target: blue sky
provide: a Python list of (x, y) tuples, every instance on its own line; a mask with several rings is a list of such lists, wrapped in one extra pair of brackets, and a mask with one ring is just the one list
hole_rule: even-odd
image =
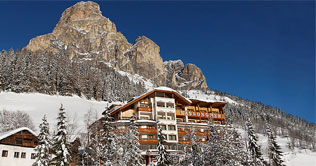
[[(286, 112), (315, 123), (315, 5), (314, 1), (296, 2), (292, 1), (284, 2), (280, 1), (254, 2), (245, 1), (239, 2), (221, 2), (212, 1), (208, 2), (99, 2), (103, 15), (109, 18), (116, 24), (118, 31), (122, 32), (132, 44), (138, 36), (145, 35), (161, 46), (161, 55), (164, 60), (173, 60), (180, 59), (187, 63), (192, 63), (200, 67), (205, 75), (209, 87), (248, 99), (280, 108)], [(0, 28), (0, 49), (21, 49), (33, 37), (51, 32), (65, 9), (76, 3), (75, 1), (61, 2), (24, 2), (20, 1), (10, 2), (0, 2), (1, 9), (0, 14), (1, 23)]]

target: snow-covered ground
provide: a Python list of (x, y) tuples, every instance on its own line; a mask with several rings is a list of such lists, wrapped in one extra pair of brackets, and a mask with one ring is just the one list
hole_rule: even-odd
[[(14, 111), (18, 110), (27, 112), (32, 118), (35, 126), (37, 130), (43, 116), (46, 115), (50, 124), (51, 130), (55, 128), (57, 120), (56, 121), (58, 110), (61, 103), (66, 110), (67, 114), (72, 117), (76, 117), (79, 126), (83, 128), (84, 117), (88, 110), (90, 109), (97, 112), (98, 116), (101, 117), (101, 113), (105, 110), (105, 108), (111, 104), (105, 102), (101, 102), (93, 100), (89, 100), (75, 96), (66, 96), (48, 95), (36, 93), (23, 93), (19, 94), (11, 92), (2, 92), (0, 95), (0, 110), (5, 109), (10, 111)], [(288, 142), (289, 142), (288, 138), (277, 137), (277, 141), (282, 148), (283, 154), (283, 158), (287, 166), (316, 166), (316, 153), (309, 150), (294, 149), (294, 151), (290, 150), (287, 146)], [(263, 152), (266, 156), (267, 152), (267, 139), (263, 134), (258, 134), (259, 138), (259, 143), (262, 147)], [(245, 131), (241, 129), (237, 130), (240, 132), (244, 140), (245, 136)], [(189, 95), (191, 96), (198, 95), (198, 93)], [(229, 100), (226, 102), (235, 102)], [(209, 97), (204, 99), (210, 99)]]
[[(293, 150), (289, 149), (288, 146), (289, 138), (285, 137), (281, 137), (277, 136), (277, 142), (281, 147), (282, 153), (283, 151), (283, 156), (282, 158), (287, 166), (316, 166), (316, 152), (313, 152), (307, 149), (300, 149), (296, 148)], [(259, 145), (261, 145), (261, 149), (263, 153), (265, 159), (267, 159), (267, 155), (268, 151), (267, 150), (268, 146), (267, 141), (268, 141), (267, 137), (261, 134), (257, 134), (259, 141)], [(245, 131), (241, 129), (238, 129), (242, 136), (244, 141), (246, 141), (247, 136)]]
[(80, 126), (84, 126), (83, 124), (84, 120), (84, 116), (90, 108), (93, 112), (97, 111), (98, 116), (101, 117), (101, 114), (110, 103), (105, 102), (101, 102), (93, 100), (89, 100), (76, 96), (66, 96), (48, 95), (37, 93), (21, 93), (19, 94), (11, 92), (0, 92), (0, 110), (5, 109), (9, 111), (16, 111), (18, 110), (27, 112), (31, 117), (38, 132), (38, 127), (45, 113), (46, 115), (51, 129), (55, 128), (57, 121), (57, 117), (58, 111), (62, 103), (67, 115), (71, 117), (70, 121), (75, 118)]

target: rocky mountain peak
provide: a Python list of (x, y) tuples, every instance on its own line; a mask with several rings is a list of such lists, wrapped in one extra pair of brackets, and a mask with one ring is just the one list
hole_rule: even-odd
[(67, 9), (63, 12), (61, 17), (53, 32), (53, 33), (57, 35), (61, 33), (65, 27), (69, 27), (81, 31), (85, 32), (89, 32), (94, 28), (96, 28), (103, 31), (116, 33), (116, 28), (115, 24), (111, 22), (108, 18), (102, 16), (102, 12), (100, 10), (100, 6), (96, 3), (89, 1), (87, 2), (79, 2), (73, 6)]
[(29, 52), (36, 54), (43, 52), (58, 54), (68, 55), (70, 59), (77, 58), (81, 60), (89, 60), (103, 61), (117, 69), (132, 74), (137, 74), (159, 86), (166, 85), (175, 88), (181, 87), (187, 89), (197, 88), (202, 89), (208, 88), (202, 71), (198, 67), (185, 66), (181, 60), (176, 63), (164, 63), (160, 53), (160, 47), (150, 39), (144, 36), (138, 37), (133, 44), (129, 43), (123, 34), (117, 31), (115, 24), (107, 18), (103, 16), (100, 10), (100, 6), (96, 3), (89, 1), (87, 2), (79, 2), (65, 10), (52, 33), (33, 38), (26, 47), (22, 49), (22, 52)]

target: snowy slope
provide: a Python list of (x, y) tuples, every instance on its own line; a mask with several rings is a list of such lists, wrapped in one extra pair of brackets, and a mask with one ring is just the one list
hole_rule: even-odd
[(229, 98), (230, 97), (221, 96), (213, 94), (206, 94), (203, 92), (199, 90), (185, 90), (182, 92), (184, 92), (190, 97), (188, 98), (195, 99), (204, 100), (210, 102), (222, 101), (233, 104), (241, 104), (237, 102)]
[[(316, 153), (306, 149), (300, 149), (296, 148), (292, 150), (288, 148), (289, 138), (277, 136), (277, 142), (281, 147), (282, 153), (283, 151), (283, 156), (282, 158), (287, 166), (316, 166)], [(257, 134), (259, 141), (259, 145), (261, 145), (261, 149), (263, 153), (265, 159), (267, 160), (267, 156), (268, 150), (267, 152), (268, 145), (267, 141), (268, 141), (267, 137), (261, 134)], [(244, 141), (246, 142), (247, 138), (246, 132), (242, 129), (238, 129), (238, 131), (241, 135)]]
[[(83, 127), (84, 116), (89, 109), (96, 110), (99, 116), (100, 117), (105, 108), (111, 104), (103, 101), (101, 102), (93, 100), (89, 100), (76, 96), (71, 97), (52, 95), (48, 95), (36, 93), (23, 93), (19, 94), (11, 92), (2, 92), (0, 95), (0, 110), (5, 109), (13, 111), (18, 110), (24, 111), (28, 113), (33, 118), (34, 124), (38, 132), (38, 127), (41, 122), (42, 117), (46, 114), (52, 130), (55, 128), (57, 120), (56, 120), (59, 107), (62, 102), (65, 108), (68, 115), (72, 117), (77, 117), (78, 125), (82, 128), (79, 130), (84, 130)], [(289, 142), (288, 138), (277, 137), (277, 141), (282, 148), (283, 154), (283, 158), (287, 166), (316, 166), (316, 152), (312, 152), (309, 150), (294, 149), (294, 151), (290, 150), (287, 146), (288, 142)], [(267, 154), (267, 139), (263, 134), (258, 134), (259, 138), (259, 143), (262, 147), (263, 152), (266, 158)], [(206, 99), (211, 100), (211, 96), (198, 93), (193, 93), (189, 96), (193, 98), (195, 95), (200, 98), (204, 96)], [(241, 129), (238, 129), (242, 136), (245, 142), (246, 135), (245, 131)], [(232, 100), (226, 99), (227, 102), (236, 102)], [(214, 95), (214, 99), (218, 100), (217, 96)]]
[(9, 111), (14, 111), (18, 110), (27, 112), (31, 117), (38, 132), (38, 127), (41, 122), (42, 117), (46, 114), (51, 129), (55, 128), (57, 121), (57, 114), (61, 104), (63, 104), (64, 107), (68, 116), (72, 118), (76, 118), (79, 126), (83, 128), (84, 116), (89, 109), (96, 110), (99, 117), (101, 116), (101, 114), (109, 104), (106, 102), (101, 102), (93, 100), (88, 100), (77, 96), (69, 97), (71, 96), (66, 96), (48, 95), (36, 93), (23, 93), (19, 94), (11, 92), (0, 92), (0, 110), (5, 109)]

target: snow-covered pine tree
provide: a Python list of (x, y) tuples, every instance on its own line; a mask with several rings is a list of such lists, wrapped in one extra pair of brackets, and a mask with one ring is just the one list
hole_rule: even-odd
[(52, 149), (55, 154), (55, 156), (53, 159), (54, 164), (57, 166), (68, 166), (71, 160), (71, 155), (70, 157), (69, 149), (70, 145), (67, 139), (67, 125), (65, 113), (65, 108), (64, 110), (63, 105), (61, 105), (57, 119), (58, 120), (57, 125), (57, 130), (56, 134), (53, 139), (53, 144)]
[(261, 148), (259, 144), (258, 146), (258, 139), (254, 132), (253, 125), (250, 119), (249, 117), (248, 120), (246, 122), (247, 131), (248, 139), (248, 150), (250, 154), (252, 161), (249, 161), (255, 165), (260, 166), (264, 165), (264, 161), (262, 157)]
[(185, 153), (184, 160), (181, 161), (181, 165), (185, 165), (192, 166), (198, 165), (200, 166), (204, 165), (203, 156), (203, 151), (201, 145), (201, 144), (196, 142), (197, 140), (195, 133), (195, 131), (192, 127), (190, 130), (190, 136), (191, 146), (187, 146), (186, 149)]
[(135, 121), (135, 116), (130, 117), (130, 121), (129, 125), (127, 129), (126, 146), (126, 152), (124, 156), (125, 164), (128, 166), (140, 166), (141, 164), (142, 157), (141, 154), (139, 141), (139, 135)]
[(173, 164), (170, 156), (165, 147), (163, 143), (164, 143), (165, 138), (163, 134), (162, 135), (162, 130), (160, 124), (157, 123), (158, 135), (158, 147), (157, 145), (158, 152), (158, 156), (156, 158), (157, 162), (157, 166), (168, 166)]
[(116, 164), (117, 162), (116, 158), (117, 156), (117, 138), (114, 132), (114, 129), (111, 123), (113, 120), (113, 119), (110, 115), (110, 113), (107, 109), (104, 114), (103, 127), (103, 132), (101, 137), (102, 147), (101, 161), (103, 165), (107, 166), (111, 166)]
[(224, 165), (234, 166), (241, 165), (247, 165), (246, 160), (247, 162), (247, 157), (246, 153), (242, 150), (243, 145), (241, 141), (240, 140), (240, 136), (236, 130), (232, 127), (228, 126), (219, 126), (219, 128), (213, 124), (211, 120), (210, 120), (209, 124), (209, 128), (210, 134), (207, 145), (206, 146), (204, 151), (205, 151), (207, 157), (204, 158), (205, 165), (213, 166)]
[(284, 166), (283, 162), (284, 162), (281, 158), (282, 154), (280, 146), (277, 144), (276, 139), (276, 138), (271, 130), (270, 125), (268, 124), (266, 124), (266, 131), (268, 138), (268, 149), (269, 165), (272, 166)]
[(36, 155), (36, 160), (34, 164), (32, 165), (37, 166), (48, 166), (50, 165), (51, 157), (50, 150), (51, 146), (51, 142), (49, 136), (49, 125), (46, 118), (46, 115), (43, 116), (42, 122), (39, 126), (40, 130), (40, 132), (38, 136), (39, 141), (39, 145), (35, 147)]

